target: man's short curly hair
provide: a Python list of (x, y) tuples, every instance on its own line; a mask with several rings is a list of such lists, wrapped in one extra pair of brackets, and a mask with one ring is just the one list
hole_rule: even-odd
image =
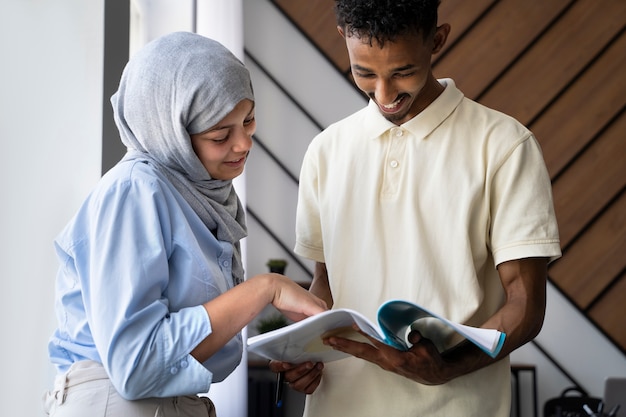
[(335, 11), (338, 25), (343, 29), (346, 36), (354, 36), (370, 43), (374, 40), (382, 47), (386, 41), (393, 41), (399, 36), (410, 34), (421, 34), (426, 38), (435, 32), (437, 24), (437, 11), (440, 1), (436, 0), (335, 0)]

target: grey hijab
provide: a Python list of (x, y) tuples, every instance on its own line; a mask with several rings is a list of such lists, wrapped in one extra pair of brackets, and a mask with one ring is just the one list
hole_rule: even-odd
[(122, 141), (128, 150), (123, 160), (143, 160), (153, 165), (167, 177), (218, 240), (232, 243), (234, 247), (232, 271), (235, 284), (242, 282), (244, 274), (239, 242), (247, 233), (243, 208), (231, 181), (213, 180), (192, 149), (190, 134), (201, 133), (218, 123), (243, 99), (254, 100), (249, 72), (239, 60), (220, 43), (196, 34), (185, 32), (176, 32), (161, 37), (145, 45), (127, 64), (122, 75), (118, 91), (111, 98), (115, 119)]

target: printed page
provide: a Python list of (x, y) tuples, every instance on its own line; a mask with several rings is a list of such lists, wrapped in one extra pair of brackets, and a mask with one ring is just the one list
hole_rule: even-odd
[(359, 328), (371, 336), (383, 341), (383, 337), (377, 327), (363, 315), (355, 311), (347, 309), (338, 309), (327, 311), (279, 329), (249, 338), (247, 342), (248, 351), (269, 359), (293, 363), (300, 363), (308, 361), (319, 362), (328, 362), (341, 359), (350, 356), (342, 352), (336, 351), (322, 343), (323, 338), (333, 335), (360, 341), (367, 342), (367, 339), (353, 329), (353, 324), (357, 324)]

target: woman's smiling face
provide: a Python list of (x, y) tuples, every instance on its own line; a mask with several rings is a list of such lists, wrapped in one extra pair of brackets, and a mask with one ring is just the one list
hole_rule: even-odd
[(232, 111), (214, 126), (201, 133), (190, 135), (193, 149), (212, 179), (223, 180), (232, 180), (243, 172), (247, 156), (252, 146), (252, 136), (257, 128), (254, 113), (254, 102), (244, 99), (238, 103)]

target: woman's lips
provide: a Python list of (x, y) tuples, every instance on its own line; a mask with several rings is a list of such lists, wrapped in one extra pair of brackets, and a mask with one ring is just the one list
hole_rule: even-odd
[(246, 156), (244, 156), (240, 158), (235, 160), (228, 161), (224, 161), (224, 164), (229, 167), (232, 168), (238, 168), (244, 165), (246, 160)]

